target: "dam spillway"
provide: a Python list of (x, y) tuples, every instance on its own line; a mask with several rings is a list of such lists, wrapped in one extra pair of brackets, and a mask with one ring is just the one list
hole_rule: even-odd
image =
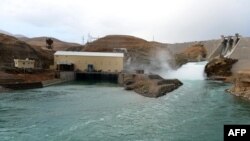
[(222, 35), (221, 37), (221, 41), (218, 45), (209, 56), (208, 59), (211, 59), (218, 56), (226, 57), (230, 57), (232, 53), (233, 53), (235, 49), (238, 45), (239, 42), (241, 38), (239, 34), (235, 34), (235, 36), (226, 36)]

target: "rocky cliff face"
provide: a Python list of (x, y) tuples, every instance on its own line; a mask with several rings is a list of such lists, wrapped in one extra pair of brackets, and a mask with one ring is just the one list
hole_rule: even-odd
[(146, 97), (152, 97), (156, 98), (165, 95), (170, 92), (176, 89), (182, 85), (182, 84), (183, 83), (176, 79), (164, 79), (158, 75), (137, 74), (136, 74), (120, 74), (119, 77), (119, 84), (124, 86), (125, 90), (133, 90), (137, 93)]
[(188, 62), (197, 62), (206, 60), (207, 52), (207, 51), (203, 44), (195, 44), (191, 46), (186, 48), (180, 53), (175, 54), (176, 66), (180, 66)]
[(215, 58), (208, 62), (206, 66), (205, 65), (205, 70), (204, 70), (208, 78), (214, 79), (228, 77), (232, 75), (232, 74), (231, 70), (233, 65), (234, 64), (238, 61), (236, 59), (226, 58), (220, 57), (222, 58)]

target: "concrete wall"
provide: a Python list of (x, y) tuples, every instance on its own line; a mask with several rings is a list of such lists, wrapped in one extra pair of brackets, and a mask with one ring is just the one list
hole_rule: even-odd
[(43, 86), (41, 82), (33, 82), (31, 83), (15, 83), (5, 84), (1, 84), (2, 86), (6, 88), (15, 90), (24, 89), (29, 89), (38, 88), (42, 88)]
[(239, 42), (233, 52), (229, 57), (234, 59), (238, 59), (239, 61), (235, 64), (233, 66), (232, 71), (235, 72), (240, 71), (238, 70), (250, 69), (250, 38), (241, 38)]
[(248, 59), (250, 62), (250, 38), (241, 38), (235, 49), (231, 55), (229, 56), (230, 58), (239, 59)]
[(64, 72), (60, 72), (60, 79), (67, 81), (71, 81), (75, 80), (75, 72), (63, 71)]
[[(53, 80), (48, 80), (42, 81), (43, 87), (45, 87), (53, 85), (60, 84), (64, 82), (67, 82), (67, 80), (66, 80), (60, 79), (51, 79)], [(72, 80), (68, 80), (69, 81), (70, 81)]]
[(249, 71), (250, 67), (250, 60), (246, 59), (239, 59), (241, 60), (237, 60), (239, 61), (235, 63), (232, 68), (232, 72), (235, 73), (241, 70), (245, 70), (248, 69)]
[(59, 55), (55, 55), (54, 59), (54, 63), (55, 65), (58, 63), (70, 63), (74, 64), (75, 68), (75, 70), (78, 70), (83, 71), (87, 69), (88, 65), (89, 64), (93, 64), (95, 70), (109, 71), (114, 72), (116, 71), (121, 72), (123, 69), (123, 57), (108, 57), (90, 56), (69, 56)]

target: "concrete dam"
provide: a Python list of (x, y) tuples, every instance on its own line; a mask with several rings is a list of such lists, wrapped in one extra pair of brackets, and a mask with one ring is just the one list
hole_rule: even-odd
[[(199, 42), (203, 44), (207, 51), (207, 60), (211, 60), (215, 57), (224, 57), (229, 58), (236, 59), (239, 61), (233, 65), (232, 72), (234, 73), (240, 70), (242, 70), (247, 69), (250, 65), (250, 37), (244, 37), (236, 33), (234, 36), (226, 36), (222, 35), (220, 39), (204, 41)], [(168, 45), (169, 50), (174, 53), (180, 53), (182, 52), (187, 48), (193, 45), (199, 43), (197, 42), (188, 42), (184, 43), (180, 43), (172, 44)]]
[(236, 71), (247, 69), (250, 64), (250, 38), (248, 37), (243, 37), (238, 34), (235, 34), (235, 36), (221, 36), (221, 41), (211, 54), (208, 56), (208, 60), (209, 60), (215, 57), (224, 57), (228, 58), (237, 59), (238, 61), (234, 66), (233, 64), (232, 72), (238, 72)]

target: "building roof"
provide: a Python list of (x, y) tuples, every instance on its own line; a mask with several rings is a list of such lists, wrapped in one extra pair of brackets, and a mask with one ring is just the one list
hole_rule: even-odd
[(94, 56), (109, 57), (124, 57), (124, 54), (122, 53), (114, 53), (98, 52), (85, 52), (69, 51), (55, 51), (57, 52), (53, 55), (61, 55), (76, 56)]

